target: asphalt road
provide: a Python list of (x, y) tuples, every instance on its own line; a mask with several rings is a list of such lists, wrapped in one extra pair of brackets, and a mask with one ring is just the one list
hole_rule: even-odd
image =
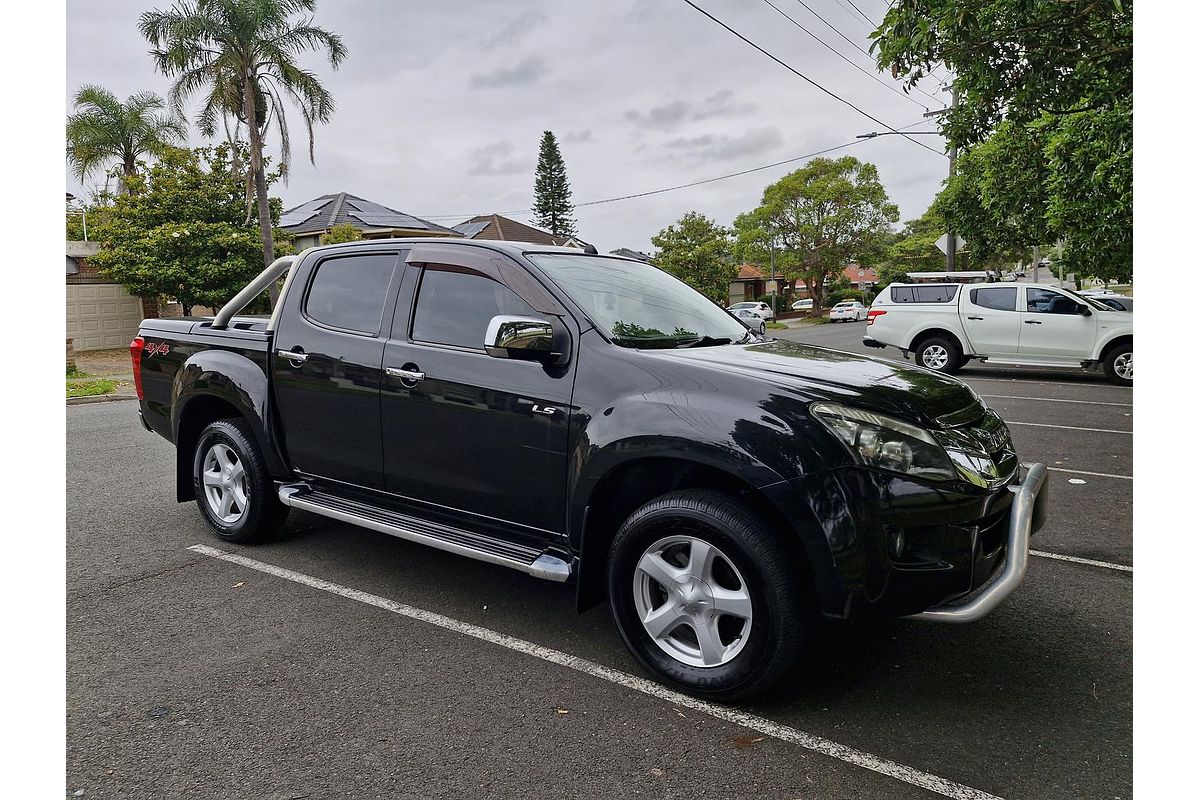
[[(1009, 421), (1023, 458), (1052, 466), (1052, 512), (1023, 586), (997, 613), (962, 628), (904, 621), (873, 629), (832, 629), (791, 686), (742, 710), (755, 717), (734, 717), (655, 696), (622, 645), (605, 608), (575, 614), (572, 589), (295, 511), (279, 540), (256, 547), (225, 545), (209, 534), (193, 505), (174, 503), (172, 446), (139, 426), (134, 401), (67, 408), (67, 796), (228, 798), (515, 797), (933, 797), (919, 777), (945, 779), (959, 796), (1128, 798), (1132, 790), (1132, 576), (1132, 523), (1132, 392), (1083, 374), (967, 368), (961, 375)], [(781, 335), (860, 353), (864, 323), (811, 326)], [(464, 623), (573, 656), (579, 661), (527, 651)], [(198, 543), (249, 558), (261, 568), (222, 560), (186, 549)], [(275, 566), (331, 584), (266, 573)], [(635, 677), (614, 682), (605, 667)]]

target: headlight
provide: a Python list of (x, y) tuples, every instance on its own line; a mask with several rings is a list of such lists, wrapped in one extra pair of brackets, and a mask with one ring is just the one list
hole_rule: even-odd
[(936, 481), (955, 480), (960, 476), (945, 449), (929, 432), (900, 420), (857, 408), (827, 403), (818, 403), (811, 406), (812, 413), (844, 442), (856, 460), (865, 465)]

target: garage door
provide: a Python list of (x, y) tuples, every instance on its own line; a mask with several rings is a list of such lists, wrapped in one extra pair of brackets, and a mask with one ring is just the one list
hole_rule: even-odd
[(140, 299), (129, 294), (120, 284), (77, 284), (66, 286), (66, 336), (74, 339), (74, 349), (78, 351), (126, 347), (134, 336), (143, 317)]

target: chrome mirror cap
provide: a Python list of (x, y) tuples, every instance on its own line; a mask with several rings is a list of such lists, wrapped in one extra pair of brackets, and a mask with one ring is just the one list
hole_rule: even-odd
[(544, 319), (529, 317), (499, 315), (493, 317), (490, 321), (485, 335), (484, 348), (488, 355), (499, 358), (513, 358), (542, 359), (553, 355), (554, 330), (552, 324)]

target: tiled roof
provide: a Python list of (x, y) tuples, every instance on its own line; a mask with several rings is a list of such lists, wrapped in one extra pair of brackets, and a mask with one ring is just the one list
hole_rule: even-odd
[(865, 267), (855, 263), (849, 265), (843, 269), (843, 275), (845, 279), (853, 283), (862, 281), (875, 283), (879, 281), (875, 268)]
[(441, 234), (453, 233), (450, 229), (362, 198), (342, 192), (323, 196), (283, 212), (280, 221), (280, 228), (292, 234), (323, 232), (336, 225), (349, 224), (363, 231), (374, 229), (402, 229)]
[(516, 241), (552, 245), (564, 245), (570, 237), (555, 236), (548, 232), (496, 214), (478, 216), (454, 226), (454, 230), (471, 239), (484, 240)]
[(749, 264), (741, 264), (738, 273), (736, 280), (762, 280), (766, 277), (762, 271), (756, 266)]

